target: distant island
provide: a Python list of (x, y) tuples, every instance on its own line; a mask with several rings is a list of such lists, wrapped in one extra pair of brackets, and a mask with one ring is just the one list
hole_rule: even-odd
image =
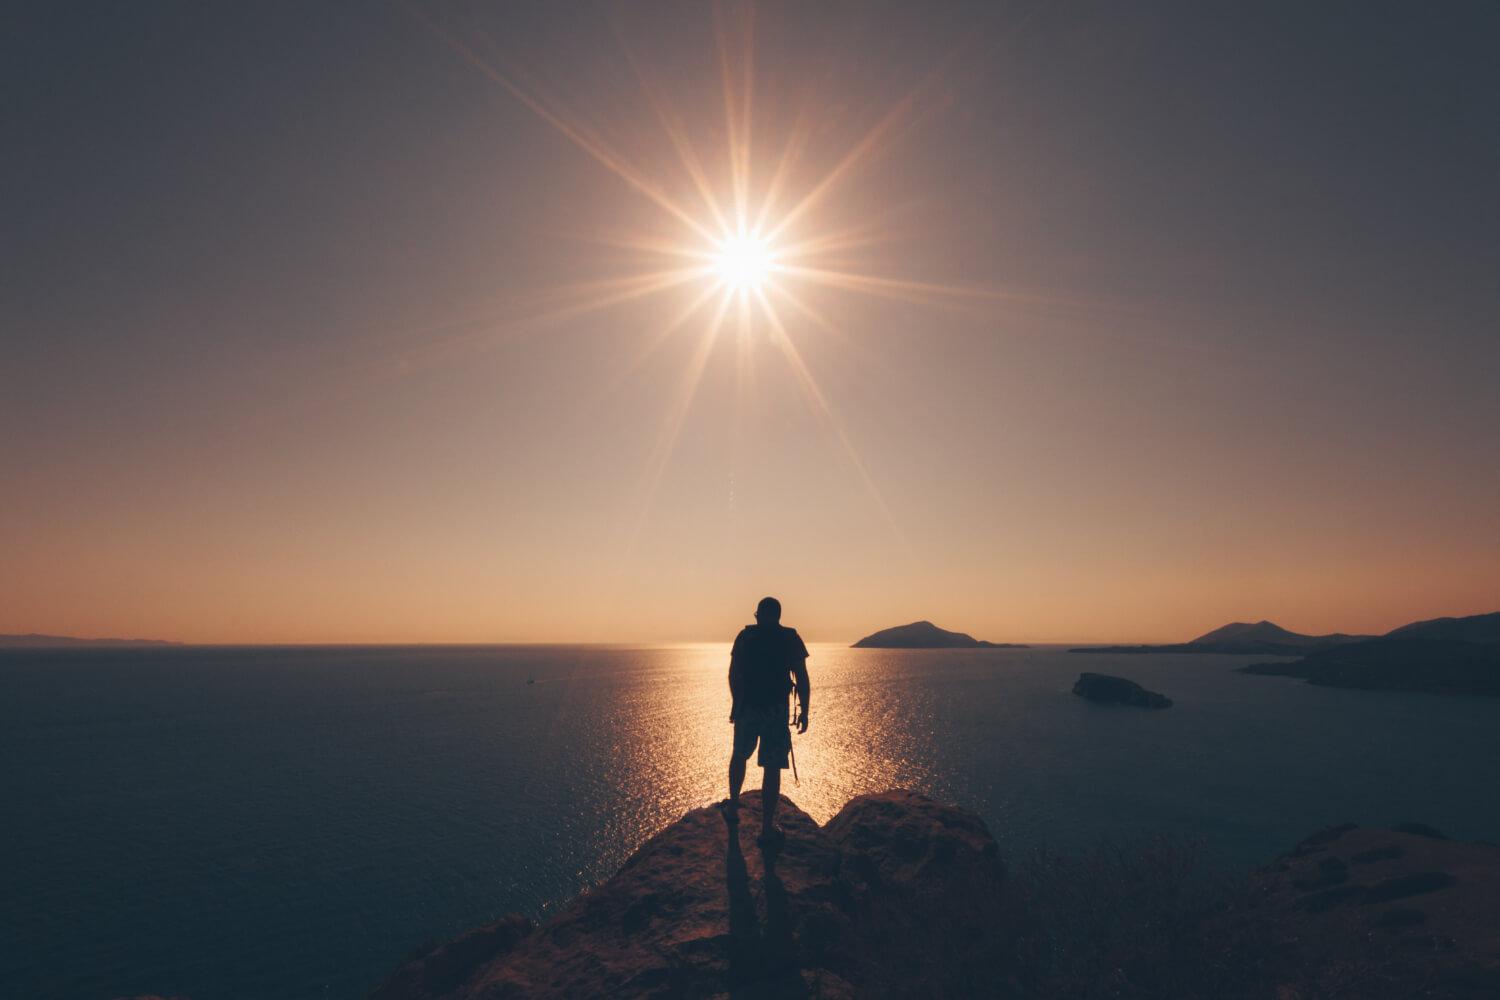
[(1292, 632), (1266, 619), (1255, 623), (1230, 623), (1184, 643), (1151, 645), (1147, 644), (1081, 647), (1068, 650), (1074, 653), (1202, 653), (1302, 656), (1321, 650), (1376, 638), (1372, 636), (1337, 633), (1322, 635), (1309, 635)]
[(154, 639), (104, 638), (85, 638), (29, 633), (27, 634), (0, 634), (0, 648), (49, 648), (87, 646), (148, 646), (181, 645), (174, 641)]
[(1083, 671), (1072, 689), (1073, 694), (1098, 702), (1121, 704), (1154, 709), (1168, 708), (1173, 705), (1172, 700), (1158, 693), (1144, 689), (1138, 684), (1126, 678)]
[(1500, 695), (1500, 612), (1459, 618), (1442, 618), (1412, 623), (1390, 631), (1384, 636), (1313, 651), (1298, 661), (1259, 663), (1240, 668), (1242, 673), (1298, 677), (1317, 685), (1374, 690), (1424, 691), (1434, 693)]
[(1026, 644), (1006, 643), (996, 643), (976, 639), (965, 633), (950, 631), (940, 628), (929, 621), (924, 620), (878, 631), (853, 643), (851, 648), (882, 648), (905, 649), (944, 648), (1030, 648)]

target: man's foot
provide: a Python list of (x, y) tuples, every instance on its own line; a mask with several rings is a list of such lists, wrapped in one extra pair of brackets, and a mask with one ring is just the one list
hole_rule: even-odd
[(737, 800), (733, 799), (725, 799), (719, 803), (719, 807), (724, 816), (725, 822), (731, 825), (736, 825), (739, 820), (738, 814), (739, 804)]
[(774, 825), (763, 830), (756, 840), (757, 845), (765, 850), (774, 850), (782, 846), (785, 841), (785, 832), (779, 827)]

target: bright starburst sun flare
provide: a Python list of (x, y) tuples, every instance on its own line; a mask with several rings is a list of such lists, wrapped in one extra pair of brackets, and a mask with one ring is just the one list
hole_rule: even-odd
[(756, 233), (730, 233), (722, 237), (712, 251), (712, 266), (714, 274), (729, 288), (738, 291), (759, 292), (774, 268), (775, 254), (768, 241)]
[[(740, 343), (739, 364), (748, 364), (750, 338), (770, 343), (780, 353), (832, 448), (854, 469), (897, 539), (902, 534), (862, 458), (796, 343), (802, 330), (836, 331), (838, 326), (801, 293), (816, 288), (931, 305), (953, 305), (1016, 298), (990, 289), (944, 285), (858, 270), (849, 264), (862, 249), (893, 239), (877, 220), (830, 225), (830, 196), (903, 137), (925, 110), (944, 103), (933, 98), (946, 86), (939, 72), (930, 74), (890, 107), (798, 191), (793, 177), (809, 166), (816, 115), (805, 108), (779, 143), (780, 157), (757, 175), (752, 170), (753, 17), (747, 14), (734, 26), (715, 18), (725, 142), (717, 155), (706, 155), (650, 67), (626, 49), (655, 125), (642, 121), (633, 132), (650, 149), (676, 153), (677, 177), (646, 167), (613, 137), (620, 134), (507, 71), (483, 29), (468, 31), (418, 11), (423, 21), (473, 67), (540, 117), (634, 192), (652, 202), (679, 234), (590, 235), (584, 238), (628, 251), (640, 264), (637, 271), (573, 285), (543, 297), (550, 318), (567, 318), (666, 293), (687, 291), (683, 304), (662, 328), (644, 332), (642, 356), (682, 331), (697, 338), (677, 393), (670, 399), (648, 472), (645, 495), (628, 549), (632, 548), (692, 404), (710, 357), (726, 326), (733, 326)], [(847, 112), (823, 111), (824, 123), (849, 119)], [(709, 166), (717, 160), (728, 167), (717, 183)]]

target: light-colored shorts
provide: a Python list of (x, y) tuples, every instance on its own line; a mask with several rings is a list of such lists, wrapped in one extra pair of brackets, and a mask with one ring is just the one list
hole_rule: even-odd
[(759, 745), (757, 764), (763, 768), (786, 769), (789, 765), (789, 756), (791, 748), (791, 735), (785, 707), (768, 710), (747, 710), (738, 712), (734, 725), (734, 738), (733, 753), (736, 760), (747, 760)]

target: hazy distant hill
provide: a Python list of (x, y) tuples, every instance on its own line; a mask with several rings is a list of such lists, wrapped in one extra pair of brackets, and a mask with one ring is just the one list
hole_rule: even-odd
[(941, 629), (929, 621), (924, 620), (879, 631), (863, 638), (853, 644), (853, 648), (1027, 648), (1025, 644), (995, 643), (975, 639), (968, 634)]
[(0, 648), (41, 648), (87, 646), (99, 646), (178, 645), (179, 643), (166, 640), (152, 639), (84, 638), (28, 633), (30, 634), (0, 634)]
[(1277, 645), (1302, 649), (1323, 648), (1373, 638), (1372, 636), (1337, 633), (1321, 635), (1307, 635), (1293, 632), (1266, 620), (1255, 623), (1230, 623), (1190, 641), (1190, 645), (1222, 644), (1228, 643)]
[(1293, 632), (1266, 620), (1253, 623), (1236, 622), (1222, 626), (1188, 642), (1175, 644), (1084, 647), (1069, 651), (1087, 653), (1213, 653), (1277, 655), (1305, 655), (1314, 651), (1375, 637), (1337, 633), (1322, 635), (1308, 635)]
[(1461, 617), (1446, 617), (1412, 623), (1392, 630), (1384, 636), (1389, 639), (1446, 639), (1482, 643), (1500, 643), (1500, 612)]
[(1443, 618), (1404, 625), (1379, 638), (1317, 650), (1298, 661), (1256, 664), (1241, 668), (1245, 673), (1303, 677), (1313, 684), (1353, 688), (1500, 695), (1500, 612), (1461, 618)]

